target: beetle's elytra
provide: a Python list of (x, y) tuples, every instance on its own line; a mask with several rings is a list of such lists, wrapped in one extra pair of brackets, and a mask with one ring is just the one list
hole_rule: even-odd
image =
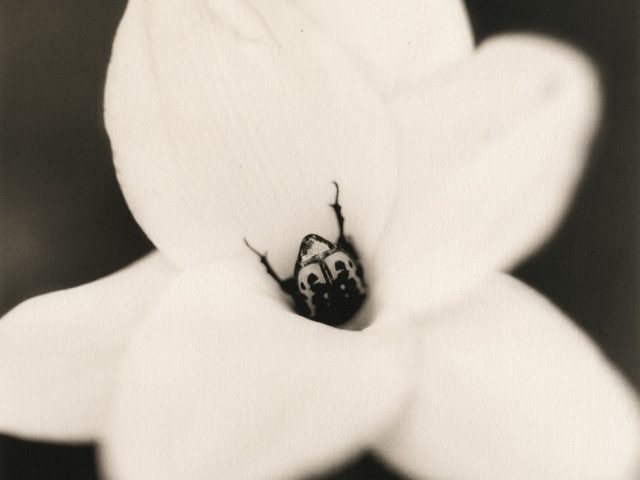
[(361, 306), (366, 296), (366, 285), (364, 279), (363, 269), (353, 246), (344, 234), (344, 220), (339, 202), (339, 185), (333, 181), (336, 188), (335, 202), (330, 205), (335, 213), (339, 228), (339, 236), (335, 244), (316, 234), (308, 234), (302, 240), (292, 277), (283, 280), (276, 273), (268, 262), (266, 255), (258, 252), (244, 239), (246, 245), (259, 256), (269, 275), (277, 281), (282, 290), (293, 298), (296, 312), (312, 320), (335, 326), (343, 324), (353, 317)]

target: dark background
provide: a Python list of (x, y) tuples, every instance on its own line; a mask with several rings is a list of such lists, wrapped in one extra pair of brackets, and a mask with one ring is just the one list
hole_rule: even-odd
[[(115, 182), (108, 141), (102, 123), (102, 91), (112, 39), (126, 2), (120, 0), (0, 0), (0, 30), (0, 315), (25, 298), (53, 290), (78, 285), (112, 272), (152, 248), (131, 217)], [(589, 168), (567, 220), (547, 247), (516, 270), (516, 274), (550, 297), (595, 338), (607, 354), (636, 385), (640, 385), (640, 301), (640, 230), (639, 97), (638, 4), (633, 0), (467, 0), (477, 39), (497, 32), (515, 30), (545, 32), (578, 45), (598, 64), (606, 93), (604, 121)], [(41, 445), (0, 435), (0, 480), (89, 480), (95, 478), (92, 446)], [(394, 478), (367, 455), (331, 478), (349, 479)]]

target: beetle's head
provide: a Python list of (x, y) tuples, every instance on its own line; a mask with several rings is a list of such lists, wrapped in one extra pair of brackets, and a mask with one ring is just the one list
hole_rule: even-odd
[(311, 262), (322, 258), (336, 249), (337, 246), (320, 236), (315, 234), (308, 234), (302, 239), (296, 264), (296, 268), (301, 267)]
[(294, 271), (294, 275), (297, 281), (298, 291), (303, 295), (307, 297), (313, 295), (313, 291), (329, 283), (322, 260), (328, 255), (336, 250), (336, 246), (332, 243), (320, 236), (315, 234), (309, 234), (304, 237), (301, 243)]
[(302, 241), (294, 275), (296, 279), (298, 291), (305, 299), (311, 319), (322, 312), (340, 318), (342, 311), (357, 310), (365, 293), (363, 281), (357, 274), (356, 262), (351, 255), (320, 236), (311, 234), (306, 236)]

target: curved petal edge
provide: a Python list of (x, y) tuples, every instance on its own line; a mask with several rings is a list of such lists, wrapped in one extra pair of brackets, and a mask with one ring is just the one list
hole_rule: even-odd
[(595, 344), (555, 307), (529, 287), (506, 275), (497, 275), (458, 304), (422, 317), (420, 331), (424, 341), (420, 378), (420, 392), (412, 406), (390, 435), (379, 442), (377, 449), (390, 463), (416, 479), (461, 478), (471, 480), (516, 479), (529, 480), (635, 480), (640, 473), (640, 409), (637, 395), (599, 350)]
[[(529, 254), (550, 236), (566, 210), (584, 166), (599, 114), (599, 87), (591, 63), (573, 49), (548, 39), (524, 35), (506, 35), (484, 42), (473, 57), (436, 79), (395, 99), (392, 105), (401, 141), (398, 197), (386, 235), (375, 257), (381, 266), (380, 297), (400, 305), (411, 305), (423, 309), (448, 300), (484, 278), (488, 271), (508, 269)], [(416, 287), (429, 294), (415, 294)]]
[(331, 468), (367, 446), (396, 418), (409, 395), (411, 360), (416, 350), (406, 347), (414, 344), (406, 338), (339, 330), (294, 315), (256, 269), (218, 262), (186, 272), (174, 282), (136, 336), (125, 362), (124, 373), (104, 451), (103, 464), (111, 478), (122, 480), (197, 478), (250, 479), (293, 478)]
[(131, 335), (163, 287), (176, 272), (175, 268), (157, 252), (113, 274), (85, 285), (36, 297), (21, 304), (0, 320), (0, 431), (18, 436), (61, 441), (94, 441), (100, 434), (109, 411), (111, 398), (118, 376), (119, 365)]

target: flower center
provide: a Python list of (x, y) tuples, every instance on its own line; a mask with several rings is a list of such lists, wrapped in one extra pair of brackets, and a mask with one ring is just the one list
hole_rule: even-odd
[(292, 277), (282, 280), (267, 261), (266, 254), (261, 254), (244, 239), (246, 245), (259, 256), (269, 275), (277, 281), (281, 289), (293, 298), (295, 311), (306, 318), (333, 326), (340, 326), (352, 319), (359, 310), (366, 297), (366, 284), (364, 280), (364, 272), (355, 249), (344, 234), (344, 220), (339, 202), (339, 185), (333, 181), (336, 188), (335, 202), (330, 205), (335, 213), (339, 228), (339, 236), (335, 244), (316, 234), (306, 235), (302, 240)]

